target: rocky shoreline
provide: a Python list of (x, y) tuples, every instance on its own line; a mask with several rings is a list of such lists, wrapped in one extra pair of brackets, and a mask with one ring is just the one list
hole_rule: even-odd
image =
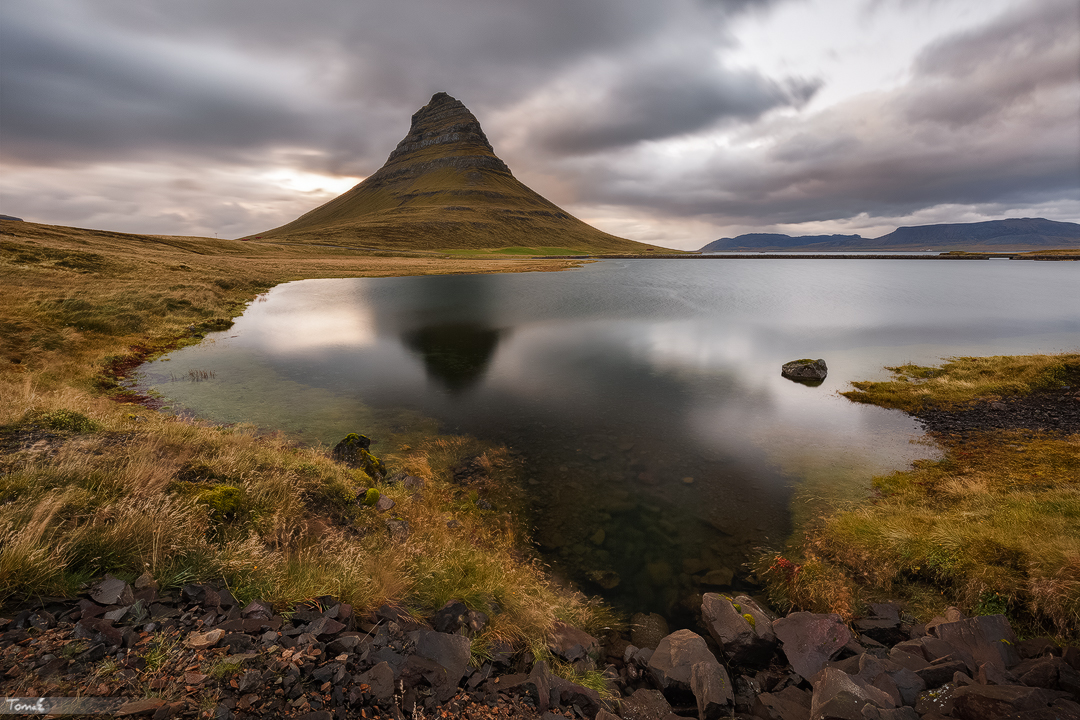
[(932, 407), (923, 408), (912, 413), (928, 432), (947, 434), (967, 434), (973, 432), (1000, 430), (1029, 430), (1073, 434), (1080, 433), (1080, 390), (1075, 385), (1065, 388), (1036, 392), (1021, 396), (1004, 398), (997, 400), (981, 400), (961, 407), (945, 409)]
[(891, 720), (1080, 718), (1080, 647), (1060, 647), (1050, 638), (1018, 640), (1003, 615), (966, 618), (956, 609), (922, 626), (895, 604), (873, 604), (873, 615), (846, 625), (839, 616), (798, 612), (779, 619), (750, 597), (704, 594), (697, 632), (685, 628), (670, 634), (657, 615), (637, 624), (628, 638), (612, 631), (598, 638), (560, 622), (555, 628), (544, 656), (597, 687), (587, 687), (554, 675), (550, 664), (501, 644), (474, 644), (488, 617), (453, 600), (429, 618), (418, 619), (390, 606), (365, 615), (326, 596), (281, 612), (257, 600), (241, 606), (227, 589), (195, 584), (161, 593), (147, 574), (131, 585), (108, 575), (76, 600), (43, 598), (0, 622), (0, 673), (4, 695), (25, 707), (52, 707), (52, 711), (161, 718), (450, 718), (582, 718), (590, 720), (675, 720), (680, 717), (717, 718)]

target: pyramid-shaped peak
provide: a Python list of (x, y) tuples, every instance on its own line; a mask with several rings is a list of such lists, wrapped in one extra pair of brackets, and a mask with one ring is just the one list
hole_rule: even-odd
[[(397, 164), (399, 160), (420, 154), (430, 154), (425, 151), (434, 146), (451, 146), (438, 148), (439, 154), (450, 153), (456, 155), (478, 155), (495, 157), (493, 149), (476, 118), (463, 103), (444, 92), (440, 92), (433, 95), (429, 103), (413, 114), (409, 132), (390, 155), (386, 165)], [(501, 169), (509, 170), (503, 165)]]
[(542, 247), (592, 252), (638, 252), (640, 244), (604, 233), (577, 219), (517, 180), (503, 161), (496, 156), (476, 117), (459, 101), (442, 91), (411, 116), (411, 128), (382, 167), (345, 193), (285, 225), (259, 234), (258, 239), (287, 238), (291, 241), (386, 249), (454, 249)]

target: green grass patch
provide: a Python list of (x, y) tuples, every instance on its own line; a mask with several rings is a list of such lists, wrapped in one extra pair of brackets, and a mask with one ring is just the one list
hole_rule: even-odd
[(1022, 395), (1041, 390), (1080, 385), (1080, 353), (1054, 355), (967, 357), (952, 358), (940, 367), (926, 367), (909, 364), (888, 368), (895, 378), (888, 381), (851, 383), (855, 389), (841, 394), (853, 401), (913, 412), (924, 406), (948, 407), (975, 401)]
[(519, 247), (521, 246), (492, 249), (473, 248), (467, 249), (446, 249), (440, 251), (448, 255), (473, 257), (496, 256), (554, 256), (569, 255), (576, 256), (589, 255), (590, 251), (561, 247)]
[[(995, 431), (937, 440), (945, 453), (941, 460), (916, 462), (912, 469), (874, 479), (875, 497), (843, 507), (821, 518), (782, 555), (764, 554), (756, 567), (777, 607), (839, 612), (846, 617), (856, 616), (867, 601), (900, 598), (925, 621), (953, 604), (972, 614), (1007, 614), (1021, 634), (1053, 634), (1066, 641), (1080, 637), (1080, 435), (1065, 436), (1027, 431)], [(925, 405), (950, 405), (1076, 384), (1078, 355), (957, 358), (939, 368), (908, 366), (893, 369), (899, 378), (885, 383), (855, 383), (860, 390), (853, 399), (892, 407), (915, 408)]]

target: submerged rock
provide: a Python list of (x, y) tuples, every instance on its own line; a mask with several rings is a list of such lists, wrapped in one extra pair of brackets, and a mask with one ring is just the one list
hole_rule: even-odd
[(637, 613), (631, 617), (631, 641), (635, 646), (647, 648), (656, 649), (662, 639), (670, 633), (669, 626), (665, 618), (657, 613)]

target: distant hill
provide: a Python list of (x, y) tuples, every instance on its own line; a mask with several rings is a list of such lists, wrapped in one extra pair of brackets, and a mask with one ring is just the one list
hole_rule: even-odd
[(810, 236), (793, 237), (780, 234), (753, 233), (713, 241), (702, 248), (701, 252), (765, 251), (894, 250), (986, 250), (1072, 248), (1080, 248), (1080, 224), (1036, 218), (1015, 218), (993, 221), (901, 227), (893, 232), (875, 239), (868, 239), (855, 235)]
[(390, 155), (383, 167), (347, 192), (287, 224), (246, 238), (365, 246), (397, 250), (418, 249), (472, 249), (522, 247), (547, 247), (589, 252), (639, 253), (653, 247), (604, 233), (574, 217), (521, 183), (495, 154), (477, 119), (461, 102), (444, 93), (438, 93), (412, 117), (411, 130)]
[(823, 243), (838, 243), (860, 241), (864, 239), (859, 235), (837, 235), (788, 236), (784, 234), (762, 233), (750, 233), (731, 238), (723, 238), (712, 242), (701, 248), (700, 252), (722, 252), (751, 249), (758, 250), (766, 248), (771, 249), (783, 249), (787, 250), (800, 249), (808, 245), (817, 245)]
[(0, 220), (16, 221), (23, 222), (22, 218), (1, 214), (0, 215)]

